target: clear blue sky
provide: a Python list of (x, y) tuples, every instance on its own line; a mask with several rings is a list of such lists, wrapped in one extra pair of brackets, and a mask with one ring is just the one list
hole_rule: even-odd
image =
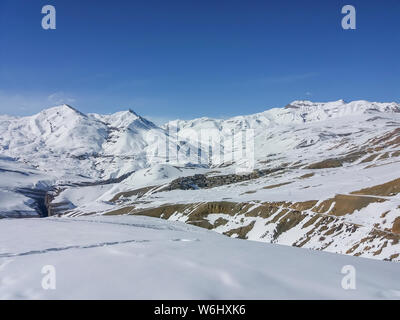
[[(20, 115), (32, 114), (43, 108), (62, 102), (69, 103), (84, 112), (109, 113), (128, 108), (158, 121), (174, 118), (186, 119), (201, 116), (222, 117), (259, 112), (271, 107), (283, 106), (294, 99), (307, 99), (317, 101), (363, 99), (377, 101), (400, 101), (400, 0), (350, 0), (346, 1), (322, 0), (237, 1), (233, 0), (138, 1), (64, 0), (1, 0), (0, 5), (0, 113)], [(353, 4), (357, 11), (357, 30), (343, 30), (341, 26), (341, 7), (346, 4)], [(56, 30), (42, 30), (41, 25), (41, 7), (47, 4), (54, 5), (57, 11)]]

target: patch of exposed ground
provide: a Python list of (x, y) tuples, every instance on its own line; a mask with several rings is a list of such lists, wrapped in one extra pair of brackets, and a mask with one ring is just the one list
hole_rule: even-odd
[(368, 153), (365, 151), (354, 151), (337, 158), (333, 158), (322, 160), (322, 161), (311, 164), (308, 166), (304, 168), (308, 169), (320, 169), (333, 168), (342, 167), (344, 163), (352, 163), (366, 155)]
[(400, 178), (393, 180), (383, 184), (374, 186), (372, 187), (361, 189), (362, 190), (352, 192), (351, 194), (367, 195), (382, 196), (392, 196), (397, 195), (400, 191)]
[(239, 227), (239, 228), (232, 229), (223, 233), (228, 236), (233, 236), (237, 237), (241, 239), (247, 239), (247, 234), (253, 229), (255, 222), (255, 220), (248, 225)]
[(305, 168), (309, 169), (316, 169), (335, 168), (340, 167), (342, 166), (342, 162), (338, 159), (328, 159), (315, 163), (311, 164)]
[(383, 145), (387, 147), (390, 146), (400, 146), (400, 128), (397, 128), (392, 131), (387, 133), (380, 137), (372, 139), (368, 142), (368, 144), (377, 145), (385, 144)]
[(262, 187), (264, 188), (262, 189), (271, 189), (276, 188), (289, 184), (293, 183), (291, 182), (286, 182), (278, 184), (276, 184)]
[(104, 214), (107, 215), (120, 215), (129, 214), (136, 208), (133, 206), (128, 206), (126, 207), (118, 208), (118, 209), (110, 211)]
[(367, 207), (370, 203), (383, 202), (387, 200), (381, 198), (364, 196), (348, 195), (338, 194), (333, 198), (325, 200), (320, 203), (314, 208), (312, 210), (317, 213), (323, 213), (337, 216), (341, 216), (352, 213), (357, 210)]
[(369, 156), (361, 161), (361, 163), (365, 163), (374, 161), (380, 154), (373, 154)]
[(391, 227), (391, 232), (398, 234), (400, 234), (400, 217), (397, 217), (394, 221), (392, 228)]
[(315, 175), (315, 173), (308, 173), (303, 175), (299, 177), (297, 178), (299, 179), (306, 179), (311, 177)]
[(149, 187), (145, 187), (137, 189), (124, 192), (117, 193), (110, 201), (111, 202), (115, 202), (119, 200), (123, 197), (128, 198), (133, 196), (137, 196), (139, 198), (153, 190), (154, 190), (159, 187), (157, 186), (147, 186)]

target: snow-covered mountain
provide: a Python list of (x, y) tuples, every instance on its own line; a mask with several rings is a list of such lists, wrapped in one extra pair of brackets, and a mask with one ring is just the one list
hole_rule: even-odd
[[(61, 179), (74, 180), (78, 174), (84, 177), (102, 179), (115, 178), (122, 175), (159, 162), (165, 162), (165, 147), (157, 150), (157, 146), (166, 140), (167, 132), (130, 110), (107, 115), (90, 114), (86, 115), (67, 105), (63, 105), (44, 110), (38, 114), (29, 117), (15, 118), (6, 117), (0, 118), (0, 151), (2, 155), (16, 158), (18, 161), (28, 163), (38, 168), (56, 175)], [(176, 148), (171, 140), (171, 154)]]
[[(176, 120), (159, 127), (131, 111), (120, 112), (110, 115), (84, 114), (66, 105), (45, 110), (34, 116), (18, 118), (0, 116), (0, 215), (19, 216), (39, 212), (43, 214), (73, 216), (92, 214), (138, 214), (180, 221), (210, 229), (228, 236), (381, 259), (400, 261), (400, 105), (396, 103), (382, 103), (363, 101), (346, 102), (340, 100), (326, 103), (295, 101), (282, 108), (270, 109), (262, 113), (225, 119), (203, 118), (185, 121)], [(42, 203), (38, 200), (43, 192), (45, 197)]]
[[(219, 119), (202, 118), (187, 121), (177, 120), (169, 122), (164, 128), (169, 128), (173, 131), (177, 130), (181, 136), (189, 139), (194, 136), (192, 132), (212, 131), (228, 138), (232, 136), (232, 132), (239, 132), (246, 129), (254, 130), (255, 142), (255, 159), (262, 159), (272, 153), (291, 152), (296, 149), (320, 142), (331, 143), (337, 138), (348, 136), (362, 130), (375, 131), (375, 127), (381, 124), (379, 120), (399, 119), (400, 105), (396, 103), (380, 103), (364, 101), (354, 101), (346, 104), (342, 99), (334, 102), (322, 103), (316, 103), (309, 101), (294, 101), (283, 108), (276, 108), (252, 115), (239, 116), (223, 120)], [(383, 130), (387, 129), (386, 125), (382, 122)]]

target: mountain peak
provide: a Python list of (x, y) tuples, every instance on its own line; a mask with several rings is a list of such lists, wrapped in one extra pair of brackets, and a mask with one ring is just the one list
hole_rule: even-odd
[(140, 116), (136, 112), (129, 108), (128, 110), (123, 111), (119, 111), (112, 114), (103, 115), (99, 114), (90, 114), (88, 115), (104, 122), (113, 127), (118, 128), (128, 128), (132, 129), (145, 128), (156, 128), (157, 126), (148, 120)]
[(286, 109), (291, 108), (310, 107), (332, 106), (344, 105), (347, 103), (342, 99), (338, 99), (340, 100), (325, 102), (315, 102), (308, 100), (297, 100), (293, 101), (286, 106), (285, 107)]
[(137, 117), (141, 117), (132, 109), (130, 108), (126, 111), (136, 116)]
[(62, 105), (55, 106), (47, 109), (42, 110), (39, 114), (49, 116), (54, 115), (77, 115), (81, 116), (86, 117), (86, 115), (75, 108), (71, 106), (66, 104), (62, 104)]

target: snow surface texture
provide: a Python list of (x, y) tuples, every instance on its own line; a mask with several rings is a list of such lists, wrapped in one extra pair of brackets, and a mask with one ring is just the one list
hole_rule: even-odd
[[(384, 184), (400, 178), (400, 105), (396, 103), (382, 103), (363, 101), (345, 102), (341, 100), (327, 103), (295, 101), (283, 108), (273, 109), (257, 114), (222, 120), (205, 118), (186, 121), (175, 120), (160, 128), (130, 110), (110, 115), (84, 114), (69, 106), (64, 105), (45, 110), (35, 116), (19, 118), (0, 117), (0, 216), (29, 216), (38, 214), (38, 203), (34, 198), (51, 189), (51, 196), (46, 209), (52, 214), (75, 216), (91, 214), (145, 214), (200, 225), (229, 236), (373, 258), (398, 261), (400, 253), (400, 183), (394, 181), (390, 187), (378, 188), (354, 196), (354, 192)], [(279, 171), (242, 182), (230, 183), (204, 188), (191, 184), (193, 190), (165, 189), (174, 179), (202, 174), (211, 177), (234, 175), (242, 165), (240, 155), (243, 130), (252, 130), (254, 149), (254, 168), (260, 170), (279, 169)], [(169, 209), (172, 213), (150, 211), (151, 209), (172, 205), (188, 205)], [(213, 147), (223, 152), (208, 152), (210, 140)], [(216, 203), (199, 212), (198, 208), (211, 202)]]
[[(181, 223), (145, 217), (120, 216), (116, 217), (94, 217), (3, 220), (0, 224), (0, 299), (239, 299), (400, 299), (400, 280), (398, 276), (400, 269), (398, 264), (281, 246), (227, 238), (216, 233)], [(54, 265), (56, 285), (55, 290), (42, 288), (42, 267)], [(342, 289), (342, 280), (347, 275), (341, 273), (343, 266), (352, 265), (356, 271), (356, 289)], [(30, 240), (26, 241), (26, 234), (30, 234)]]

